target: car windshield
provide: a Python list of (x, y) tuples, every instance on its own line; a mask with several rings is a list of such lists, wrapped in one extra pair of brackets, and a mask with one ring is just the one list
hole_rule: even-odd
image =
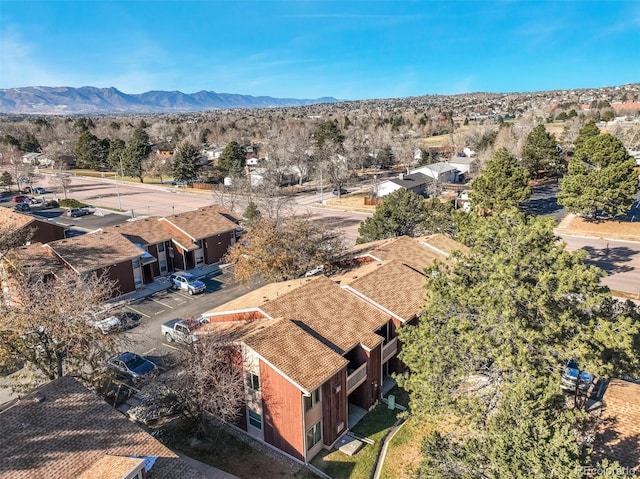
[(136, 355), (127, 359), (125, 362), (127, 366), (130, 370), (134, 370), (145, 364), (146, 360), (141, 357)]
[(188, 283), (192, 284), (198, 281), (195, 277), (185, 277), (185, 279), (186, 279)]

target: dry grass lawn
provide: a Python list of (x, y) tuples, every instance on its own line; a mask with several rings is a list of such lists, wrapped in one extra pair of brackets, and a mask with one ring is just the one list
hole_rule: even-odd
[(586, 221), (582, 218), (574, 215), (569, 215), (557, 226), (557, 232), (561, 234), (580, 236), (590, 236), (602, 238), (607, 238), (631, 241), (640, 241), (640, 222), (616, 221), (615, 220), (598, 222), (592, 222)]
[(334, 197), (325, 201), (325, 205), (328, 207), (349, 211), (368, 212), (373, 213), (375, 210), (375, 205), (364, 205), (365, 198), (369, 193), (369, 191), (361, 190), (344, 195), (340, 198)]

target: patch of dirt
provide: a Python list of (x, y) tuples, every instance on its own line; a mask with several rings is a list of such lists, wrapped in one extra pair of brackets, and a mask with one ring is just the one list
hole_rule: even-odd
[(204, 438), (198, 438), (188, 424), (183, 421), (174, 424), (173, 427), (166, 427), (158, 438), (169, 447), (177, 450), (192, 458), (232, 474), (241, 479), (266, 478), (295, 479), (312, 479), (316, 476), (299, 463), (293, 461), (262, 444), (222, 424), (217, 427), (210, 425), (209, 434)]
[(559, 233), (564, 234), (578, 236), (592, 236), (602, 238), (607, 238), (634, 241), (640, 241), (640, 222), (618, 221), (614, 220), (595, 222), (589, 222), (578, 216), (570, 215), (560, 222), (560, 224), (557, 229)]

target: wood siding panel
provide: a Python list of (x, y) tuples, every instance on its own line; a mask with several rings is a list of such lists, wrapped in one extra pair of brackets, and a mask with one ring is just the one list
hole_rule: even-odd
[[(114, 291), (112, 295), (113, 297), (127, 293), (135, 290), (135, 284), (131, 259), (108, 268), (106, 272), (108, 279), (114, 281)], [(97, 274), (102, 274), (102, 270), (97, 270), (93, 272)]]
[[(323, 415), (323, 443), (328, 446), (334, 443), (339, 436), (343, 434), (347, 427), (348, 419), (348, 410), (346, 388), (346, 380), (347, 374), (346, 367), (322, 385), (321, 396)], [(337, 427), (340, 422), (344, 423), (344, 429), (337, 433)], [(307, 424), (307, 428), (313, 425)], [(337, 387), (341, 390), (336, 391)]]
[(38, 221), (36, 220), (26, 228), (33, 228), (34, 230), (33, 237), (31, 238), (31, 242), (39, 242), (44, 244), (65, 238), (65, 227), (61, 226), (57, 224), (43, 221)]
[(259, 361), (263, 408), (263, 424), (264, 438), (266, 442), (303, 461), (304, 459), (302, 392), (284, 377), (264, 362)]
[(223, 258), (232, 242), (234, 232), (231, 231), (206, 238), (203, 241), (205, 264), (212, 264), (219, 261)]

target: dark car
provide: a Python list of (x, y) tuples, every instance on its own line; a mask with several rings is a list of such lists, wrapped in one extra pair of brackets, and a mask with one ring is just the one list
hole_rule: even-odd
[(24, 202), (25, 203), (19, 203), (15, 205), (14, 209), (17, 211), (26, 212), (31, 210), (30, 206), (28, 203)]
[(91, 214), (90, 210), (86, 208), (71, 208), (67, 214), (71, 217), (76, 217), (83, 216)]
[(132, 352), (124, 352), (108, 361), (109, 367), (126, 376), (134, 380), (139, 380), (147, 377), (153, 374), (157, 369), (156, 364), (151, 361), (140, 356)]
[(337, 188), (333, 190), (333, 195), (337, 195), (336, 196), (340, 195), (344, 195), (348, 193), (348, 191), (342, 188), (338, 189)]
[(23, 195), (17, 195), (13, 197), (11, 201), (18, 203), (24, 203), (27, 197)]
[(578, 393), (583, 394), (587, 393), (592, 383), (594, 378), (592, 374), (579, 368), (578, 363), (574, 360), (569, 360), (564, 363), (566, 367), (562, 374), (561, 381), (561, 388), (566, 391), (572, 392), (576, 391), (576, 383), (577, 387)]

